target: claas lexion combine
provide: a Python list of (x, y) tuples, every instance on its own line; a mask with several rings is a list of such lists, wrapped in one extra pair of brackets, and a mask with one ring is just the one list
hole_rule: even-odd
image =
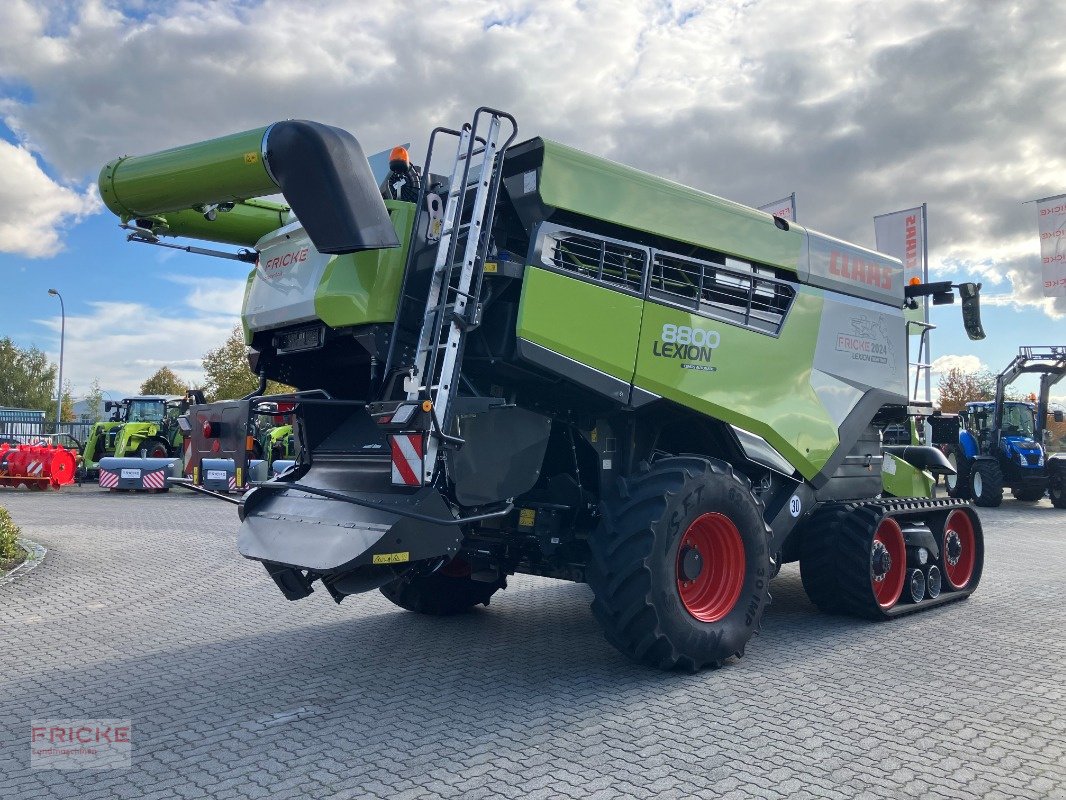
[[(320, 585), (336, 600), (376, 588), (403, 609), (444, 615), (487, 603), (514, 572), (587, 582), (594, 593), (593, 611), (611, 644), (640, 663), (693, 670), (741, 656), (770, 602), (769, 582), (783, 562), (799, 561), (804, 588), (819, 608), (877, 619), (968, 597), (982, 576), (982, 524), (966, 501), (931, 498), (934, 476), (951, 470), (935, 447), (882, 447), (880, 428), (931, 412), (907, 399), (908, 340), (904, 309), (926, 294), (948, 303), (960, 292), (967, 331), (980, 338), (977, 284), (905, 285), (901, 262), (752, 209), (539, 137), (518, 142), (516, 121), (506, 113), (482, 107), (462, 129), (435, 128), (421, 170), (397, 149), (385, 175), (375, 175), (357, 140), (342, 129), (296, 120), (147, 156), (116, 159), (101, 171), (101, 195), (135, 238), (150, 242), (175, 233), (245, 247), (236, 257), (251, 262), (242, 318), (253, 372), (300, 389), (289, 395), (246, 398), (253, 414), (258, 403), (295, 402), (296, 465), (240, 498), (238, 550), (262, 564), (287, 599), (304, 598)], [(281, 192), (287, 205), (255, 200)]]

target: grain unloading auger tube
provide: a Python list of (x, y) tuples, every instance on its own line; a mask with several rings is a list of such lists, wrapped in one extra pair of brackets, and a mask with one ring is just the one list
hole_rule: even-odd
[[(401, 608), (429, 614), (457, 613), (489, 600), (515, 572), (585, 582), (594, 592), (593, 610), (611, 644), (640, 663), (697, 670), (742, 654), (769, 604), (769, 582), (783, 563), (799, 561), (809, 595), (823, 608), (882, 619), (964, 598), (976, 588), (984, 561), (981, 523), (964, 502), (930, 499), (935, 476), (953, 471), (932, 441), (886, 449), (881, 430), (928, 417), (940, 421), (931, 405), (908, 400), (906, 307), (928, 294), (941, 304), (961, 295), (966, 332), (981, 339), (977, 284), (904, 284), (900, 261), (697, 190), (538, 137), (514, 144), (513, 118), (481, 108), (467, 126), (435, 130), (420, 173), (400, 150), (381, 188), (360, 168), (308, 146), (291, 166), (306, 195), (277, 177), (285, 152), (268, 129), (154, 157), (174, 185), (138, 178), (137, 163), (115, 168), (116, 214), (145, 220), (173, 209), (221, 218), (226, 206), (280, 189), (298, 218), (258, 239), (243, 314), (250, 364), (263, 383), (248, 404), (294, 404), (294, 464), (241, 497), (238, 550), (263, 564), (287, 599), (300, 599), (321, 586), (337, 601), (375, 587)], [(352, 249), (354, 238), (319, 220), (309, 198), (386, 218), (399, 248)], [(434, 145), (458, 140), (448, 165), (434, 169)], [(299, 388), (289, 395), (262, 396), (268, 378)], [(229, 434), (223, 424), (195, 446)]]
[[(337, 254), (400, 246), (360, 143), (349, 132), (315, 122), (291, 120), (146, 156), (121, 157), (105, 164), (99, 176), (100, 192), (106, 206), (124, 222), (134, 221), (140, 230), (169, 230), (172, 234), (249, 245), (286, 222), (286, 210), (280, 205), (251, 200), (280, 192), (301, 221), (319, 253)], [(227, 214), (236, 215), (227, 223)]]

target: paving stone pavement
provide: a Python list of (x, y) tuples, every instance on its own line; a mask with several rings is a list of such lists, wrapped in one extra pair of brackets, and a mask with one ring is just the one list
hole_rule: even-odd
[[(49, 548), (44, 564), (0, 590), (0, 798), (320, 798), (748, 798), (1066, 798), (1066, 515), (1043, 500), (1035, 508), (1008, 499), (1001, 509), (983, 510), (988, 553), (982, 586), (970, 600), (880, 625), (817, 613), (802, 591), (797, 565), (788, 565), (773, 583), (774, 602), (746, 657), (719, 670), (695, 675), (660, 673), (631, 664), (605, 643), (589, 611), (590, 591), (583, 585), (519, 576), (485, 608), (450, 620), (425, 618), (398, 610), (376, 592), (336, 604), (322, 591), (294, 604), (283, 599), (260, 566), (236, 555), (234, 507), (194, 495), (115, 495), (73, 486), (55, 494), (0, 490), (0, 499), (28, 537)], [(131, 718), (133, 726), (132, 769), (69, 772), (29, 768), (29, 726), (33, 718)]]

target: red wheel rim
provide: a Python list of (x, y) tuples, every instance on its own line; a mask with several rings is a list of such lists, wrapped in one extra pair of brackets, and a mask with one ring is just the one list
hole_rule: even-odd
[(970, 582), (976, 562), (976, 549), (973, 525), (968, 515), (959, 509), (950, 513), (945, 521), (941, 557), (944, 575), (953, 589), (962, 589)]
[(881, 608), (887, 610), (896, 604), (903, 590), (906, 574), (906, 561), (905, 540), (900, 526), (893, 518), (881, 519), (875, 532), (871, 546), (871, 580), (875, 598)]
[(167, 457), (167, 452), (164, 446), (159, 444), (154, 444), (148, 451), (147, 457), (152, 458), (163, 458)]
[(675, 561), (675, 570), (678, 592), (683, 604), (690, 615), (703, 622), (716, 622), (730, 613), (736, 604), (742, 589), (746, 568), (746, 559), (743, 542), (736, 526), (729, 518), (719, 513), (705, 513), (692, 522), (680, 540)]

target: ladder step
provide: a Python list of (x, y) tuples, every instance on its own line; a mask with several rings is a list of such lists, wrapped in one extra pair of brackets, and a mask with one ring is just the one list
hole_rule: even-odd
[(463, 223), (459, 225), (451, 228), (444, 229), (441, 233), (441, 237), (448, 236), (456, 232), (461, 232), (471, 227), (471, 223)]

